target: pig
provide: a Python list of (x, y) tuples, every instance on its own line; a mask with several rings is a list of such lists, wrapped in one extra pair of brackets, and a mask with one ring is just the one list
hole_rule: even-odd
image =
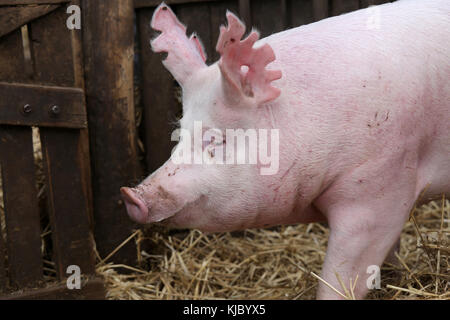
[[(195, 228), (208, 232), (217, 232), (314, 222), (327, 222), (330, 232), (321, 278), (342, 292), (336, 273), (347, 287), (357, 278), (354, 293), (357, 299), (365, 298), (373, 266), (380, 266), (397, 248), (402, 229), (415, 205), (429, 199), (450, 194), (450, 2), (446, 0), (402, 0), (395, 2), (353, 12), (260, 38), (254, 29), (244, 38), (245, 26), (232, 12), (226, 12), (227, 26), (221, 26), (216, 49), (221, 56), (218, 62), (208, 66), (202, 44), (196, 35), (187, 36), (185, 27), (166, 4), (162, 3), (154, 13), (150, 26), (161, 33), (150, 43), (154, 52), (166, 52), (167, 56), (163, 63), (182, 88), (183, 115), (180, 121), (180, 130), (193, 133), (196, 121), (201, 121), (202, 133), (213, 130), (224, 132), (228, 129), (256, 129), (277, 130), (279, 139), (278, 148), (271, 144), (266, 151), (280, 159), (271, 174), (263, 174), (261, 169), (268, 166), (259, 157), (254, 164), (219, 163), (229, 155), (216, 152), (233, 143), (224, 136), (191, 144), (189, 138), (181, 139), (169, 160), (135, 188), (120, 188), (130, 218), (139, 223), (159, 223), (176, 228)], [(209, 163), (182, 162), (174, 158), (181, 144), (218, 161)], [(344, 298), (320, 281), (317, 293), (317, 299), (339, 299)]]

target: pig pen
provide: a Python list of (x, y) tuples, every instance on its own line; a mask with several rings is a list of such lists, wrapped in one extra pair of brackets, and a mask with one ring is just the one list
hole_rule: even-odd
[[(215, 234), (206, 234), (197, 230), (175, 231), (154, 227), (143, 228), (131, 233), (127, 241), (136, 244), (136, 264), (114, 263), (114, 253), (98, 263), (97, 270), (105, 279), (108, 299), (313, 299), (320, 276), (321, 267), (326, 251), (328, 230), (325, 224), (312, 223), (307, 225), (285, 226), (274, 228)], [(402, 233), (401, 248), (397, 265), (385, 264), (382, 269), (381, 289), (370, 291), (368, 299), (450, 299), (450, 268), (449, 264), (450, 206), (449, 199), (431, 202), (413, 210), (411, 216)], [(141, 138), (139, 142), (148, 173), (154, 171), (167, 159), (174, 144), (170, 142), (170, 135), (181, 112), (180, 89), (162, 65), (160, 56), (151, 52), (148, 40), (154, 36), (149, 24), (154, 8), (151, 1), (135, 2), (137, 22), (136, 27), (135, 100), (138, 126)], [(192, 5), (189, 1), (172, 3), (171, 7), (183, 23), (187, 25), (188, 33), (197, 32), (205, 45), (209, 64), (219, 58), (214, 49), (220, 24), (225, 22), (225, 10), (229, 9), (239, 14), (246, 24), (256, 26), (263, 36), (291, 27), (312, 22), (330, 16), (389, 1), (326, 1), (319, 1), (227, 1), (201, 2)], [(350, 284), (344, 284), (345, 288), (335, 288), (346, 298), (353, 299)]]
[[(162, 66), (160, 56), (151, 52), (148, 41), (153, 35), (148, 25), (154, 9), (160, 2), (152, 0), (134, 0), (134, 9), (117, 9), (114, 4), (101, 10), (85, 10), (87, 21), (85, 43), (82, 51), (85, 55), (87, 108), (91, 114), (89, 121), (91, 145), (97, 146), (92, 152), (93, 181), (101, 180), (103, 185), (93, 184), (96, 205), (94, 212), (96, 227), (96, 271), (104, 280), (108, 299), (313, 299), (320, 279), (320, 271), (326, 249), (328, 230), (325, 224), (311, 224), (207, 235), (198, 231), (173, 231), (152, 227), (130, 230), (130, 225), (124, 226), (128, 219), (119, 198), (119, 187), (137, 179), (132, 163), (144, 163), (149, 173), (167, 159), (173, 144), (169, 141), (173, 125), (180, 113), (179, 92), (173, 80)], [(368, 299), (450, 299), (449, 287), (450, 275), (449, 264), (450, 204), (448, 199), (444, 201), (435, 201), (414, 210), (409, 221), (404, 227), (398, 265), (386, 265), (382, 267), (381, 289), (371, 291)], [(4, 81), (75, 87), (80, 88), (84, 85), (82, 64), (77, 58), (81, 45), (76, 35), (73, 39), (62, 29), (54, 27), (65, 23), (67, 6), (81, 1), (56, 1), (54, 6), (47, 7), (46, 1), (33, 1), (41, 4), (14, 9), (39, 13), (40, 17), (22, 22), (30, 28), (32, 37), (31, 61), (21, 61), (21, 38), (29, 32), (26, 27), (5, 35), (3, 46), (10, 51), (0, 51), (0, 78)], [(225, 22), (225, 10), (230, 9), (241, 16), (248, 26), (255, 25), (264, 35), (370, 5), (388, 2), (384, 0), (303, 0), (276, 0), (260, 1), (252, 0), (208, 1), (168, 0), (182, 21), (189, 25), (188, 32), (197, 31), (204, 42), (210, 63), (218, 58), (214, 50), (220, 24)], [(130, 108), (127, 86), (122, 83), (123, 93), (108, 84), (103, 74), (131, 74), (131, 69), (118, 54), (111, 60), (106, 59), (108, 51), (115, 46), (115, 52), (128, 53), (128, 41), (132, 14), (135, 13), (136, 54), (134, 99), (138, 129), (141, 139), (137, 145), (144, 157), (140, 159), (129, 144), (132, 138), (120, 115)], [(41, 214), (40, 252), (42, 257), (44, 287), (61, 281), (54, 259), (53, 231), (47, 215)], [(33, 128), (34, 159), (39, 207), (42, 212), (48, 210), (41, 146), (38, 128)], [(101, 38), (102, 19), (112, 12), (130, 18), (114, 32), (109, 31)], [(2, 184), (0, 180), (0, 223), (2, 236), (7, 233)], [(335, 288), (347, 298), (353, 298), (350, 284), (344, 284), (347, 289)], [(103, 295), (101, 288), (96, 288), (96, 294), (83, 296), (97, 298)], [(10, 5), (13, 1), (0, 1), (0, 6)], [(46, 37), (48, 30), (52, 30), (53, 38)], [(121, 159), (120, 154), (126, 154), (127, 160)], [(36, 73), (31, 81), (28, 73)], [(114, 145), (121, 153), (108, 146)], [(121, 217), (111, 222), (113, 216)], [(94, 7), (94, 2), (85, 2)], [(105, 101), (110, 108), (104, 108)]]

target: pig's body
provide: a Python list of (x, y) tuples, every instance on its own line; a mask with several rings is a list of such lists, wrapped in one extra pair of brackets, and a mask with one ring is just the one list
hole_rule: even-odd
[[(380, 265), (396, 243), (409, 213), (420, 193), (425, 189), (422, 200), (450, 193), (450, 48), (448, 44), (450, 25), (450, 3), (445, 0), (416, 1), (405, 0), (377, 7), (378, 11), (363, 10), (276, 34), (259, 41), (258, 46), (266, 43), (273, 49), (276, 59), (267, 69), (282, 70), (282, 78), (273, 84), (282, 91), (279, 97), (273, 91), (270, 98), (255, 109), (240, 106), (249, 104), (247, 97), (232, 100), (241, 108), (233, 114), (227, 107), (229, 91), (223, 88), (229, 77), (219, 64), (200, 68), (186, 79), (179, 75), (176, 62), (168, 61), (168, 68), (182, 84), (184, 112), (181, 127), (192, 129), (192, 120), (201, 120), (210, 128), (275, 128), (280, 130), (280, 169), (276, 175), (258, 175), (258, 166), (232, 166), (176, 165), (170, 160), (133, 191), (129, 188), (123, 191), (130, 215), (139, 222), (152, 222), (166, 219), (165, 223), (177, 227), (194, 227), (209, 231), (218, 231), (327, 220), (331, 230), (328, 250), (323, 269), (323, 277), (337, 288), (341, 288), (334, 275), (337, 271), (347, 284), (358, 275), (356, 297), (363, 297), (366, 292), (367, 266)], [(321, 285), (318, 294), (320, 298), (334, 298), (336, 293)], [(377, 15), (379, 26), (369, 23), (370, 13)], [(154, 20), (162, 19), (155, 14)]]
[[(282, 128), (280, 143), (292, 142), (281, 151), (293, 153), (296, 164), (283, 179), (293, 181), (287, 188), (299, 183), (308, 204), (327, 188), (345, 180), (345, 192), (354, 195), (364, 191), (369, 194), (375, 191), (366, 186), (367, 180), (374, 181), (373, 175), (381, 177), (398, 174), (398, 170), (411, 176), (415, 198), (429, 184), (426, 195), (435, 196), (450, 191), (450, 47), (449, 43), (450, 17), (450, 1), (400, 1), (400, 3), (378, 6), (381, 26), (379, 30), (365, 28), (370, 14), (375, 11), (363, 10), (276, 34), (261, 40), (270, 44), (277, 58), (269, 67), (282, 70), (283, 76), (276, 85), (282, 89), (282, 96), (273, 102), (272, 111), (276, 127)], [(370, 164), (375, 161), (379, 163), (385, 162), (387, 167), (381, 172), (370, 172), (377, 167)], [(286, 154), (280, 168), (291, 168), (292, 157)], [(307, 180), (312, 180), (310, 186), (304, 185)], [(290, 190), (279, 190), (286, 194)], [(378, 181), (383, 185), (389, 183)]]

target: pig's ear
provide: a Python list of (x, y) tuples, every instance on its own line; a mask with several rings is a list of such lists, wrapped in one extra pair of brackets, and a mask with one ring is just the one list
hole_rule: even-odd
[(221, 26), (220, 33), (216, 49), (221, 55), (219, 66), (222, 73), (226, 92), (226, 95), (235, 94), (239, 96), (245, 96), (254, 99), (258, 105), (276, 99), (281, 93), (279, 89), (272, 86), (271, 82), (281, 78), (281, 70), (267, 70), (266, 67), (269, 63), (275, 60), (275, 55), (270, 45), (265, 44), (257, 48), (252, 47), (259, 38), (258, 32), (252, 31), (247, 38), (241, 40), (245, 32), (245, 26), (232, 12), (227, 12), (228, 27)]
[(163, 2), (154, 12), (151, 23), (151, 28), (162, 32), (157, 38), (151, 41), (151, 45), (154, 52), (167, 52), (169, 56), (162, 62), (165, 66), (182, 86), (186, 80), (200, 69), (205, 67), (206, 56), (202, 45), (197, 37), (194, 33), (189, 39), (186, 35), (186, 28), (177, 18), (171, 9)]

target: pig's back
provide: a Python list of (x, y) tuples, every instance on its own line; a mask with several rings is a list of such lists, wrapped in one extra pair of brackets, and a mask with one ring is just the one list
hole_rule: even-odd
[[(298, 126), (315, 128), (310, 140), (314, 140), (319, 132), (332, 141), (328, 144), (340, 149), (329, 152), (348, 156), (341, 162), (351, 167), (371, 157), (397, 150), (416, 150), (420, 155), (421, 176), (431, 177), (437, 191), (447, 188), (450, 180), (450, 127), (449, 123), (450, 105), (450, 49), (448, 44), (450, 25), (450, 0), (404, 0), (395, 3), (379, 6), (375, 9), (364, 10), (324, 20), (320, 22), (276, 34), (262, 40), (272, 45), (277, 58), (271, 68), (283, 70), (283, 78), (276, 84), (284, 91), (279, 102), (286, 106), (297, 106), (299, 110), (283, 110), (290, 117), (297, 117)], [(302, 131), (297, 138), (308, 141), (308, 134)]]

